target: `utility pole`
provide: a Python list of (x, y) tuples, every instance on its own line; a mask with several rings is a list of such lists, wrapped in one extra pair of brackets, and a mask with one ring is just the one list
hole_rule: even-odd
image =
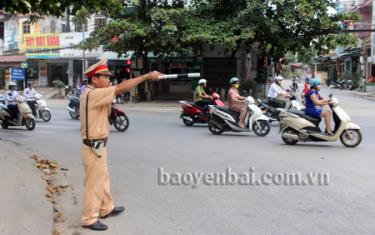
[[(82, 48), (82, 78), (81, 82), (83, 81), (84, 77), (84, 73), (86, 69), (85, 66), (86, 68), (85, 63), (85, 50), (86, 49)], [(81, 23), (82, 27), (81, 25), (82, 29), (82, 43), (83, 43), (85, 39), (85, 35), (83, 34), (85, 34), (84, 25), (84, 20), (82, 20), (82, 25)]]

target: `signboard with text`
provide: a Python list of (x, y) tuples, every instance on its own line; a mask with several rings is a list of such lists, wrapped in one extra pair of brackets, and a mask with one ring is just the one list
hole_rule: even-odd
[(36, 34), (24, 35), (23, 43), (24, 43), (25, 52), (25, 56), (28, 58), (55, 58), (59, 57), (60, 42), (60, 38), (59, 33), (49, 33), (47, 34)]
[(25, 79), (25, 69), (21, 68), (11, 68), (10, 71), (10, 76), (11, 80), (21, 81)]

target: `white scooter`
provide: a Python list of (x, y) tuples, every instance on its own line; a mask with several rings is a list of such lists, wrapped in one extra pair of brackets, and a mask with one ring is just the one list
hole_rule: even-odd
[(359, 126), (351, 121), (350, 117), (339, 105), (338, 100), (330, 94), (330, 107), (332, 111), (334, 124), (335, 124), (333, 135), (329, 135), (320, 131), (319, 124), (322, 119), (312, 117), (307, 115), (302, 111), (283, 111), (280, 115), (280, 131), (282, 139), (287, 145), (295, 145), (299, 141), (331, 142), (336, 141), (340, 138), (340, 142), (347, 147), (355, 147), (360, 144), (362, 137)]
[(46, 101), (42, 99), (42, 95), (41, 94), (37, 94), (35, 97), (36, 109), (36, 118), (40, 118), (45, 122), (49, 122), (51, 118), (51, 114), (50, 110), (47, 105)]
[(16, 119), (12, 119), (7, 106), (2, 104), (0, 104), (0, 119), (1, 125), (3, 129), (7, 129), (9, 125), (10, 126), (25, 126), (29, 130), (33, 130), (35, 127), (35, 119), (30, 108), (23, 97), (22, 96), (18, 96), (17, 98), (16, 96), (16, 103), (19, 111)]
[(240, 113), (232, 111), (226, 108), (212, 105), (209, 105), (210, 112), (211, 116), (208, 125), (208, 127), (211, 133), (215, 135), (221, 135), (224, 131), (241, 132), (254, 132), (258, 136), (265, 136), (269, 134), (271, 128), (269, 122), (269, 118), (263, 114), (262, 110), (256, 105), (253, 97), (249, 96), (245, 99), (245, 103), (247, 106), (248, 111), (245, 120), (245, 128), (241, 128), (238, 124), (239, 117)]

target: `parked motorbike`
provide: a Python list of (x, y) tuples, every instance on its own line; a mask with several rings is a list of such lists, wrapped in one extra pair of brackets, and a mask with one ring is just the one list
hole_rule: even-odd
[[(207, 108), (202, 107), (197, 105), (193, 102), (185, 101), (179, 101), (180, 105), (181, 103), (182, 111), (180, 117), (185, 125), (187, 126), (191, 126), (196, 123), (208, 123), (210, 115), (207, 109)], [(218, 93), (214, 92), (210, 94), (213, 96), (212, 104), (217, 106), (224, 107), (224, 103), (220, 100), (220, 96)]]
[(12, 118), (8, 108), (5, 104), (0, 104), (0, 119), (1, 125), (3, 129), (7, 129), (10, 126), (26, 126), (27, 129), (31, 131), (35, 128), (35, 118), (32, 114), (32, 111), (25, 101), (25, 100), (22, 96), (18, 96), (17, 98), (16, 96), (16, 102), (18, 109), (18, 111), (16, 119)]
[(35, 118), (40, 118), (45, 122), (49, 122), (51, 118), (51, 114), (50, 110), (47, 105), (46, 101), (42, 99), (42, 95), (41, 94), (37, 94), (34, 101), (36, 105), (35, 106), (36, 110), (36, 114)]
[(352, 122), (349, 115), (340, 107), (337, 99), (330, 94), (330, 103), (329, 107), (331, 108), (333, 115), (333, 120), (335, 125), (332, 136), (320, 130), (319, 125), (321, 119), (312, 117), (307, 115), (301, 111), (285, 111), (280, 114), (280, 131), (282, 139), (286, 145), (294, 145), (301, 141), (305, 142), (310, 141), (318, 142), (319, 141), (332, 142), (340, 139), (341, 143), (347, 147), (355, 147), (360, 144), (362, 137), (360, 127)]
[(271, 128), (269, 122), (269, 118), (263, 114), (262, 110), (255, 104), (255, 100), (250, 95), (245, 99), (245, 103), (247, 106), (248, 112), (245, 118), (245, 128), (241, 128), (238, 124), (239, 118), (240, 113), (232, 111), (227, 108), (211, 105), (209, 107), (211, 116), (208, 124), (208, 128), (213, 135), (219, 135), (226, 131), (239, 132), (254, 132), (258, 136), (265, 136), (269, 134)]
[(273, 102), (269, 102), (269, 99), (257, 99), (258, 104), (266, 116), (270, 118), (270, 123), (271, 123), (275, 121), (280, 121), (280, 117), (279, 117), (281, 110), (280, 112), (281, 109), (294, 110), (304, 110), (305, 106), (304, 106), (297, 101), (295, 96), (292, 96), (292, 98), (290, 98), (290, 102), (288, 106), (287, 107), (283, 106), (278, 106), (274, 103)]

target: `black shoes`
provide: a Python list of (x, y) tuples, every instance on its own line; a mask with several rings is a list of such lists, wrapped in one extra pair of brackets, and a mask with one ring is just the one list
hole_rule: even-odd
[(91, 229), (92, 230), (99, 231), (103, 231), (108, 229), (108, 226), (102, 223), (98, 220), (96, 222), (90, 225), (86, 226), (82, 226), (82, 227)]
[(125, 207), (121, 206), (117, 207), (114, 207), (112, 211), (108, 214), (104, 216), (100, 217), (101, 218), (103, 219), (108, 217), (111, 216), (115, 216), (121, 213), (125, 210)]

